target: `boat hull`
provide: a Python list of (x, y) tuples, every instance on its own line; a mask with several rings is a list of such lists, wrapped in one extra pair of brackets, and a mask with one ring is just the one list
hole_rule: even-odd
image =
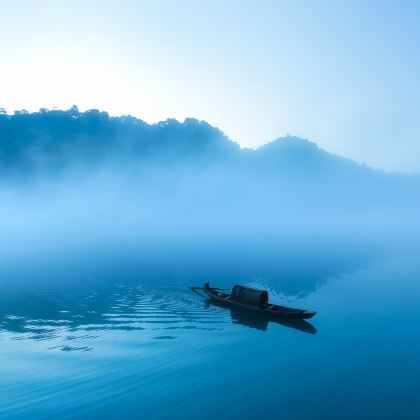
[[(302, 310), (274, 305), (268, 305), (268, 308), (262, 308), (262, 307), (250, 305), (230, 299), (230, 295), (218, 292), (210, 287), (208, 283), (206, 283), (203, 288), (204, 291), (209, 298), (213, 300), (221, 303), (225, 306), (237, 307), (258, 313), (268, 315), (266, 316), (297, 320), (311, 319), (316, 313), (315, 311)], [(268, 309), (272, 307), (272, 309)]]

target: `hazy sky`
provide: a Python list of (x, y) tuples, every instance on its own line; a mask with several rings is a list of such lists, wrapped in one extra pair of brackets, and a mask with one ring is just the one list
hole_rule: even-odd
[(107, 110), (113, 115), (131, 114), (150, 122), (173, 117), (180, 119), (190, 116), (209, 121), (242, 145), (254, 147), (288, 133), (312, 139), (325, 149), (386, 170), (420, 171), (420, 1), (258, 1), (212, 0), (88, 1), (0, 0), (0, 106), (10, 112), (16, 109), (36, 110), (41, 107), (66, 109), (76, 103), (82, 111), (91, 107)]

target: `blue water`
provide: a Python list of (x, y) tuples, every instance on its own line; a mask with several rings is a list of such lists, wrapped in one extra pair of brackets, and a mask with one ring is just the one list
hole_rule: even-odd
[[(340, 246), (304, 248), (294, 258), (292, 250), (283, 260), (279, 254), (253, 251), (253, 261), (240, 254), (232, 265), (223, 263), (218, 271), (215, 262), (204, 264), (202, 256), (191, 258), (192, 271), (179, 269), (186, 264), (185, 258), (179, 265), (161, 260), (154, 271), (120, 267), (88, 275), (80, 268), (66, 276), (33, 269), (33, 276), (10, 267), (3, 273), (0, 289), (0, 416), (7, 418), (80, 418), (209, 419), (250, 419), (263, 417), (293, 419), (420, 419), (420, 413), (420, 302), (420, 261), (413, 245), (380, 252), (367, 252), (371, 247), (358, 243), (349, 249)], [(273, 301), (319, 311), (307, 326), (272, 323), (211, 305), (186, 287), (214, 279), (218, 286), (227, 286), (237, 282), (268, 288)]]

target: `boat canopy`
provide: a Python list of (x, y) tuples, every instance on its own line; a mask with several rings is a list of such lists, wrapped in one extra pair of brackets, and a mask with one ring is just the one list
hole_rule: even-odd
[(250, 288), (239, 285), (235, 285), (232, 289), (231, 296), (232, 301), (242, 302), (240, 303), (261, 307), (268, 303), (268, 295), (267, 291)]

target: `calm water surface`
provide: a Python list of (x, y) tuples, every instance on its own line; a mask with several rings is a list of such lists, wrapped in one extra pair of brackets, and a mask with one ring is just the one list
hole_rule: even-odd
[[(188, 285), (202, 283), (201, 279), (190, 275), (172, 277), (166, 273), (159, 281), (142, 276), (109, 275), (92, 279), (78, 278), (72, 282), (46, 281), (19, 282), (10, 274), (3, 279), (0, 288), (0, 416), (11, 418), (84, 418), (119, 417), (161, 419), (259, 418), (263, 415), (273, 418), (300, 419), (420, 419), (420, 262), (416, 252), (396, 252), (379, 258), (357, 260), (354, 264), (337, 263), (333, 253), (321, 263), (338, 269), (330, 270), (312, 266), (310, 255), (299, 258), (305, 269), (300, 279), (293, 267), (286, 268), (279, 276), (261, 277), (239, 271), (236, 279), (220, 278), (217, 285), (230, 286), (236, 281), (267, 288), (274, 301), (320, 311), (318, 315), (305, 325), (284, 325), (250, 317), (245, 314), (214, 306), (187, 289)], [(293, 282), (285, 283), (288, 269)], [(282, 265), (277, 259), (271, 265)]]

